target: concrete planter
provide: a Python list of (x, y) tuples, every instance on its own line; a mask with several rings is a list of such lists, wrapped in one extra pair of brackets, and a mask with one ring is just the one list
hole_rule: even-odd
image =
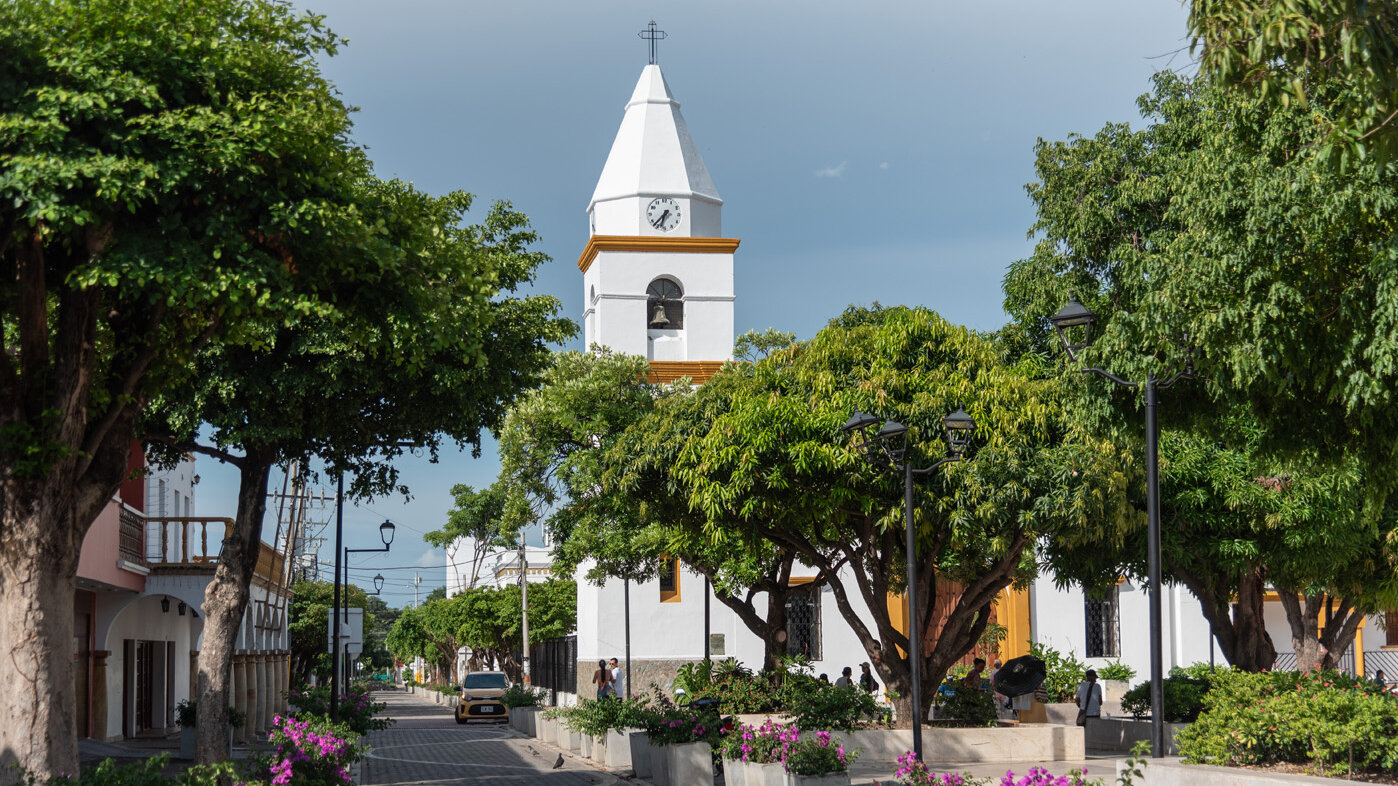
[[(924, 762), (970, 763), (975, 762), (1071, 761), (1085, 758), (1084, 729), (1074, 725), (1026, 724), (1017, 726), (974, 728), (952, 728), (932, 727), (924, 729)], [(910, 728), (889, 730), (862, 730), (838, 733), (847, 749), (862, 748), (862, 758), (867, 761), (893, 763), (901, 755), (912, 748), (912, 736)]]
[(591, 736), (591, 752), (589, 758), (596, 763), (604, 766), (607, 758), (608, 744), (608, 739), (605, 733), (602, 735), (597, 735)]
[(787, 780), (785, 781), (788, 786), (851, 786), (850, 774), (846, 771), (837, 773), (831, 773), (824, 775), (802, 775), (791, 773), (785, 773)]
[(1103, 693), (1103, 702), (1107, 704), (1115, 704), (1119, 705), (1127, 691), (1130, 689), (1130, 682), (1123, 680), (1100, 680)]
[(782, 763), (770, 763), (762, 764), (737, 760), (723, 759), (725, 786), (787, 786), (790, 777)]
[(516, 707), (509, 709), (509, 723), (512, 728), (528, 736), (535, 736), (537, 727), (536, 718), (539, 712), (539, 707)]
[[(1088, 749), (1117, 752), (1129, 752), (1137, 741), (1146, 741), (1150, 740), (1151, 721), (1114, 718), (1089, 719), (1085, 731), (1085, 743)], [(1178, 756), (1175, 740), (1176, 735), (1180, 730), (1189, 727), (1187, 723), (1165, 723), (1165, 756)]]
[(631, 758), (633, 771), (636, 777), (642, 779), (648, 779), (652, 778), (651, 767), (651, 746), (647, 734), (643, 731), (637, 731), (633, 730), (627, 735)]
[(595, 738), (591, 735), (585, 734), (580, 734), (580, 746), (579, 751), (581, 756), (588, 759), (592, 758), (593, 752), (593, 746)]
[(558, 745), (558, 729), (560, 725), (558, 718), (549, 718), (541, 714), (537, 716), (537, 738), (544, 743), (554, 745)]
[(568, 726), (566, 722), (560, 721), (557, 728), (557, 746), (563, 749), (575, 752), (580, 751), (582, 735)]
[(741, 760), (730, 759), (726, 757), (722, 759), (722, 764), (725, 786), (747, 786), (748, 782), (747, 769), (747, 764)]
[(675, 744), (663, 746), (670, 783), (680, 786), (714, 786), (711, 746), (704, 742), (691, 743)]
[(672, 786), (669, 767), (669, 760), (667, 754), (667, 746), (651, 745), (650, 752), (651, 782), (656, 786)]
[(615, 730), (608, 729), (605, 736), (605, 759), (602, 763), (608, 770), (634, 770), (630, 736), (635, 730), (631, 729)]

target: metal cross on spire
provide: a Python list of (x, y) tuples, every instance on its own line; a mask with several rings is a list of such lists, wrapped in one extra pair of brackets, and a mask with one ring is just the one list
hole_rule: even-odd
[(639, 37), (649, 40), (649, 63), (653, 65), (657, 63), (657, 49), (656, 42), (667, 37), (666, 31), (657, 29), (655, 21), (651, 20), (646, 29), (638, 33)]

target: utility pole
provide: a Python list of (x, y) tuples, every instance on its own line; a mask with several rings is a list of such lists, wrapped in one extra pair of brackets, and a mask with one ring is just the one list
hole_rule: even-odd
[(419, 607), (418, 588), (421, 583), (421, 577), (415, 570), (414, 579), (414, 608)]
[(530, 660), (530, 646), (528, 622), (527, 577), (527, 562), (525, 534), (521, 531), (518, 552), (520, 568), (519, 576), (522, 604), (522, 680), (525, 686), (529, 687), (531, 683)]

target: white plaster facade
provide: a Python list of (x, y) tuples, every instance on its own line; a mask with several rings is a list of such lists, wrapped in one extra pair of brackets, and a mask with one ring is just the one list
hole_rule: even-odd
[[(658, 65), (647, 65), (641, 74), (587, 210), (590, 236), (626, 241), (600, 247), (584, 271), (584, 343), (662, 361), (718, 361), (730, 359), (733, 341), (734, 268), (732, 252), (697, 251), (674, 243), (686, 238), (720, 238), (722, 202)], [(682, 292), (684, 323), (680, 329), (652, 329), (646, 289), (660, 277), (676, 283)], [(647, 215), (660, 199), (680, 210), (678, 223), (657, 226)]]

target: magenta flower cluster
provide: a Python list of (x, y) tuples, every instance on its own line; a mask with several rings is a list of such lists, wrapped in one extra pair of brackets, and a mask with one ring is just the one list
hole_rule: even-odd
[[(995, 781), (971, 778), (959, 773), (934, 773), (909, 750), (898, 758), (899, 769), (894, 773), (902, 786), (988, 786)], [(1045, 769), (1036, 767), (1017, 779), (1013, 771), (1008, 771), (998, 782), (998, 786), (1088, 786), (1099, 782), (1086, 780), (1087, 768), (1072, 771), (1062, 776), (1055, 776)], [(875, 786), (880, 786), (876, 781)]]
[[(827, 731), (818, 731), (811, 735), (803, 736), (799, 728), (794, 725), (787, 726), (775, 723), (769, 718), (759, 728), (744, 724), (737, 730), (738, 740), (735, 753), (742, 761), (760, 764), (782, 763), (789, 772), (793, 755), (800, 755), (799, 748), (817, 748), (828, 751), (832, 746), (831, 734)], [(849, 759), (842, 744), (834, 744), (834, 758), (839, 770), (848, 769)]]
[(281, 786), (285, 784), (318, 783), (349, 786), (352, 782), (347, 766), (360, 756), (356, 746), (346, 739), (314, 722), (279, 715), (274, 718), (274, 728), (268, 739), (274, 744), (271, 767), (272, 783)]

